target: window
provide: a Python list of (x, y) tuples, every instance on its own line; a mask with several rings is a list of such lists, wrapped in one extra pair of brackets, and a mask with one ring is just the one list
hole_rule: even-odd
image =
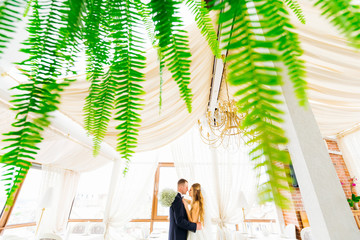
[(7, 225), (19, 224), (26, 223), (36, 222), (36, 214), (38, 199), (41, 183), (42, 174), (40, 167), (31, 167), (28, 172), (23, 185), (22, 184), (21, 190), (15, 204), (8, 222)]
[(70, 216), (70, 219), (102, 219), (104, 216), (104, 212), (106, 204), (111, 178), (112, 168), (113, 164), (108, 164), (101, 168), (97, 169), (94, 171), (88, 172), (81, 174), (79, 182), (78, 189), (73, 205)]
[[(177, 179), (174, 163), (159, 163), (155, 176), (154, 183), (154, 188), (150, 188), (145, 195), (147, 199), (146, 203), (141, 206), (142, 210), (137, 216), (134, 216), (133, 220), (124, 227), (123, 228), (124, 239), (131, 239), (146, 238), (154, 229), (161, 234), (168, 230), (168, 219), (169, 209), (162, 207), (158, 201), (158, 195), (161, 190), (165, 188), (172, 188), (176, 187)], [(111, 166), (107, 166), (101, 169), (81, 175), (77, 194), (71, 212), (69, 222), (69, 228), (72, 229), (76, 222), (84, 225), (88, 225), (94, 222), (102, 221), (106, 203), (108, 187), (103, 188), (110, 185), (111, 175)]]
[[(4, 181), (0, 181), (0, 207), (2, 210), (4, 206), (6, 201), (5, 187), (5, 183)], [(3, 166), (5, 165), (0, 163), (0, 168), (1, 170), (0, 173), (2, 177), (4, 169)]]
[[(163, 189), (168, 188), (174, 189), (174, 187), (178, 180), (178, 178), (176, 174), (176, 171), (172, 164), (167, 164), (169, 165), (160, 165), (159, 170), (159, 177), (158, 186), (159, 192), (160, 194)], [(159, 199), (157, 196), (157, 208), (156, 215), (157, 217), (164, 216), (168, 216), (169, 214), (169, 208), (165, 207), (162, 206), (159, 201)]]
[[(15, 193), (14, 197), (15, 197), (14, 205), (11, 207), (3, 208), (3, 209), (0, 221), (1, 223), (1, 228), (0, 232), (5, 231), (5, 234), (10, 234), (13, 232), (21, 233), (22, 236), (29, 237), (29, 239), (34, 236), (35, 230), (35, 225), (37, 214), (37, 209), (38, 197), (40, 189), (42, 175), (40, 165), (34, 163), (29, 170), (23, 183), (19, 187)], [(6, 200), (5, 194), (2, 194), (0, 201), (3, 207)], [(5, 190), (2, 182), (1, 187), (3, 191)]]
[(152, 218), (150, 220), (151, 224), (150, 225), (150, 232), (153, 232), (154, 227), (154, 223), (168, 222), (169, 209), (167, 208), (162, 207), (159, 202), (158, 194), (160, 193), (162, 189), (169, 187), (170, 188), (174, 188), (174, 182), (176, 185), (177, 179), (177, 177), (174, 166), (174, 163), (159, 163), (158, 167), (156, 171), (155, 178), (153, 198), (152, 214)]

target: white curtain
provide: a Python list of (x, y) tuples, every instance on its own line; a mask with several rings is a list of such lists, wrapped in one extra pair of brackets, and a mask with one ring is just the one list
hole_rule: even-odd
[(115, 161), (112, 176), (107, 205), (105, 210), (104, 221), (106, 228), (104, 239), (109, 240), (114, 240), (123, 239), (121, 233), (122, 227), (128, 223), (137, 213), (142, 208), (140, 206), (146, 201), (145, 194), (147, 190), (153, 186), (155, 173), (157, 165), (156, 155), (149, 154), (145, 156), (146, 153), (135, 155), (130, 166), (130, 168), (125, 177), (122, 172), (121, 162), (122, 160)]
[(230, 239), (230, 230), (225, 226), (228, 224), (236, 224), (242, 222), (241, 199), (241, 191), (245, 194), (247, 201), (251, 203), (255, 200), (256, 184), (256, 179), (252, 164), (248, 156), (248, 150), (245, 146), (241, 146), (240, 150), (232, 153), (220, 148), (214, 149), (203, 143), (200, 138), (197, 127), (195, 127), (182, 137), (172, 144), (173, 157), (177, 173), (179, 178), (186, 178), (189, 182), (189, 186), (196, 182), (200, 183), (205, 193), (205, 200), (207, 204), (207, 210), (213, 222), (217, 227), (217, 232), (216, 239)]
[[(39, 226), (39, 233), (54, 233), (61, 232), (65, 230), (72, 204), (76, 193), (79, 180), (79, 173), (69, 170), (61, 169), (53, 166), (43, 165), (42, 168), (42, 183), (39, 200), (39, 209), (45, 208), (45, 210)], [(38, 219), (38, 225), (39, 223), (39, 217)]]
[[(348, 168), (351, 177), (357, 177), (359, 180), (360, 178), (360, 130), (356, 131), (348, 134), (344, 136), (338, 136), (338, 141), (339, 147), (343, 155), (344, 160)], [(357, 184), (356, 189), (358, 193), (360, 190), (360, 184)]]

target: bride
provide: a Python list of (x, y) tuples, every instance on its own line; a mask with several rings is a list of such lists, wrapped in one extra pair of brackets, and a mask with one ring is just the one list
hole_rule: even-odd
[[(185, 208), (189, 221), (194, 223), (201, 222), (203, 228), (204, 226), (204, 218), (205, 214), (204, 207), (204, 199), (201, 190), (201, 185), (198, 183), (194, 183), (191, 187), (189, 191), (189, 194), (192, 199), (192, 201), (183, 198), (183, 200)], [(189, 231), (188, 234), (187, 240), (206, 240), (205, 234), (205, 230), (198, 230), (194, 233)], [(189, 211), (189, 206), (188, 207), (189, 204), (191, 208)]]

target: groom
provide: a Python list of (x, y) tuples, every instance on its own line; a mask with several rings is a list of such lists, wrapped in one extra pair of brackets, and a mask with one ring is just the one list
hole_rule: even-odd
[(196, 232), (196, 230), (201, 230), (201, 223), (195, 223), (189, 222), (184, 205), (183, 206), (182, 195), (186, 194), (188, 190), (188, 182), (184, 179), (180, 179), (178, 182), (178, 193), (175, 199), (170, 208), (170, 219), (169, 236), (169, 240), (187, 240), (187, 232), (190, 231)]

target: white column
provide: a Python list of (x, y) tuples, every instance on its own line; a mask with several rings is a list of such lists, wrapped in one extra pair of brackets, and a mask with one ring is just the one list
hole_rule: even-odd
[(284, 109), (286, 113), (285, 126), (289, 140), (289, 150), (300, 189), (301, 194), (315, 240), (360, 240), (360, 233), (357, 227), (351, 211), (331, 160), (316, 121), (309, 105), (307, 108), (300, 107), (293, 91), (292, 84), (285, 76), (285, 83), (282, 89), (285, 100)]

